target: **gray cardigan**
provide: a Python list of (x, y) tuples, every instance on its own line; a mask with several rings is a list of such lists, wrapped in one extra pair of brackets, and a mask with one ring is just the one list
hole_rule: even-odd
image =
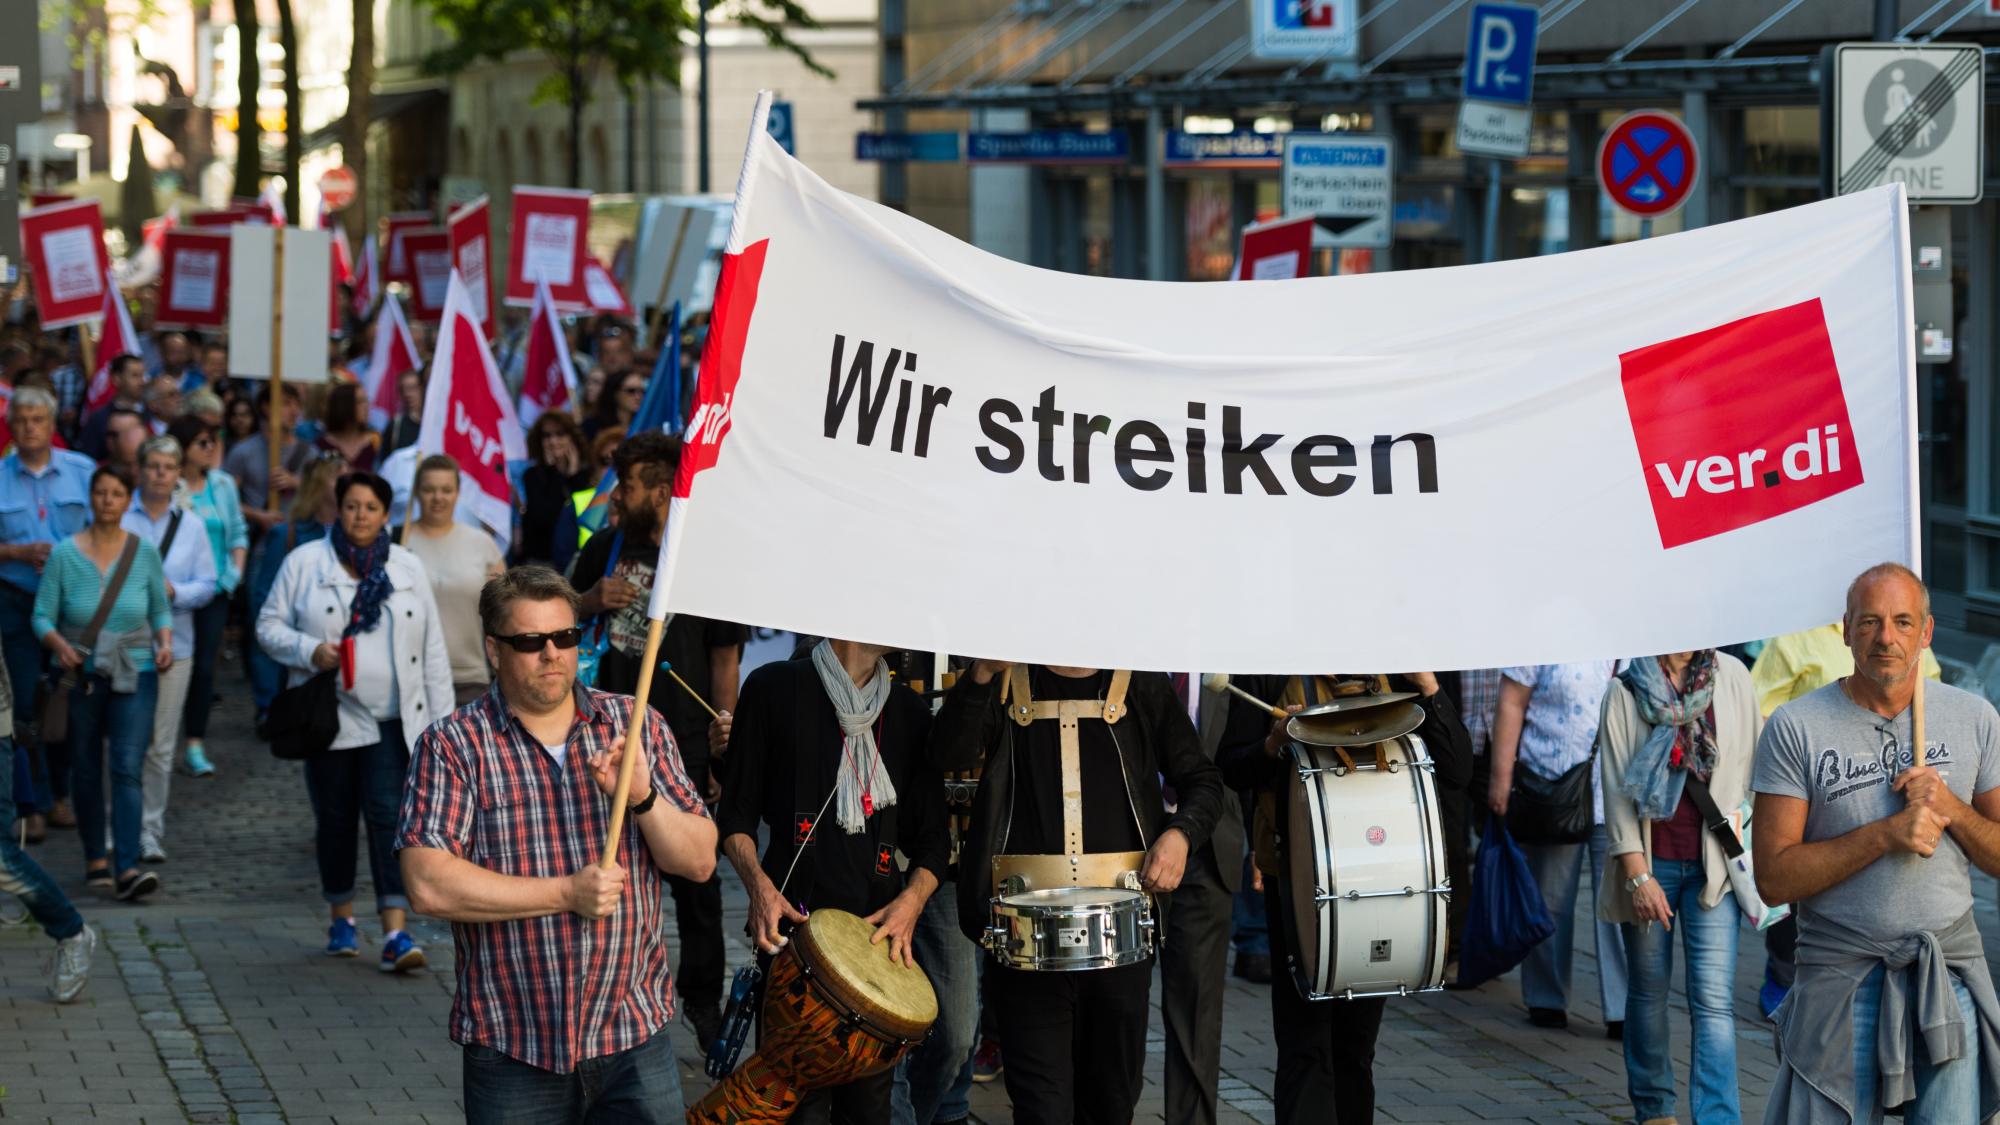
[[(1607, 877), (1599, 881), (1597, 911), (1600, 920), (1618, 923), (1636, 923), (1624, 877), (1610, 860), (1627, 853), (1643, 852), (1651, 869), (1650, 821), (1641, 821), (1635, 802), (1624, 793), (1623, 772), (1652, 729), (1641, 719), (1637, 703), (1622, 681), (1614, 679), (1601, 704), (1598, 739), (1605, 824), (1608, 834)], [(1746, 800), (1755, 751), (1763, 723), (1748, 670), (1735, 657), (1719, 652), (1712, 705), (1716, 715), (1718, 759), (1708, 786), (1719, 810), (1726, 816), (1736, 811)], [(1704, 831), (1702, 849), (1704, 885), (1699, 901), (1703, 909), (1712, 909), (1730, 890), (1727, 859), (1714, 837)]]

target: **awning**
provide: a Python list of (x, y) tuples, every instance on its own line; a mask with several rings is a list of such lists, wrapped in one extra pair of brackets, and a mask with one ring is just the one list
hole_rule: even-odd
[[(369, 119), (371, 124), (388, 120), (418, 108), (442, 104), (448, 101), (449, 91), (442, 85), (415, 89), (374, 93), (370, 98)], [(346, 120), (345, 116), (307, 134), (304, 144), (305, 151), (313, 151), (341, 142)]]

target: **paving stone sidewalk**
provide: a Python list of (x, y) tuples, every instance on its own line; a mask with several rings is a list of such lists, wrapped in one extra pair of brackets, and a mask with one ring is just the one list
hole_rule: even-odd
[[(74, 831), (57, 831), (33, 850), (104, 938), (89, 987), (76, 1004), (58, 1007), (47, 1000), (43, 962), (54, 946), (33, 925), (0, 925), (0, 1120), (59, 1123), (95, 1120), (314, 1124), (460, 1122), (460, 1052), (445, 1033), (452, 988), (450, 937), (445, 925), (419, 917), (412, 926), (434, 966), (426, 973), (398, 977), (376, 971), (369, 890), (361, 888), (363, 956), (353, 960), (322, 957), (326, 921), (313, 861), (310, 814), (298, 765), (277, 761), (250, 739), (245, 689), (232, 668), (225, 676), (210, 749), (221, 773), (210, 780), (174, 779), (163, 893), (136, 907), (86, 888)], [(1571, 1028), (1560, 1033), (1530, 1029), (1512, 976), (1471, 992), (1437, 994), (1390, 1003), (1377, 1060), (1380, 1120), (1386, 1122), (1629, 1122), (1621, 1048), (1605, 1038), (1587, 920), (1580, 910)], [(1231, 979), (1225, 993), (1222, 1119), (1228, 1123), (1270, 1122), (1274, 1056), (1266, 987)], [(1769, 1032), (1756, 1014), (1755, 991), (1763, 964), (1762, 943), (1746, 929), (1742, 934), (1736, 993), (1745, 1120), (1759, 1120), (1774, 1067)], [(1162, 1047), (1156, 1018), (1139, 1121), (1160, 1120)], [(731, 969), (750, 955), (741, 933), (745, 895), (725, 874)], [(983, 1122), (1011, 1122), (1002, 1081), (975, 1087), (974, 1114)], [(706, 1089), (686, 1026), (676, 1024), (684, 1090), (691, 1101)], [(2000, 929), (1990, 880), (1980, 880), (1980, 920), (1993, 956)], [(1676, 1069), (1686, 1082), (1686, 1002), (1677, 990), (1673, 1015)]]

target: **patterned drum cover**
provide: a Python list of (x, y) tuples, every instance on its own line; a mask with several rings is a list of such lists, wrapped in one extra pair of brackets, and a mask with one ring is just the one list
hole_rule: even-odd
[(870, 1076), (892, 1067), (909, 1047), (924, 1038), (937, 1015), (936, 995), (923, 971), (890, 961), (888, 942), (871, 944), (874, 927), (852, 913), (818, 909), (793, 934), (787, 947), (773, 960), (766, 986), (757, 1051), (686, 1113), (689, 1125), (776, 1125), (788, 1121), (806, 1093)]

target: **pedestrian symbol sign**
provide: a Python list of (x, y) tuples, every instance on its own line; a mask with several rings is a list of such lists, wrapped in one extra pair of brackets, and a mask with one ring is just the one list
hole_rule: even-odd
[(1695, 140), (1678, 118), (1662, 111), (1642, 110), (1624, 116), (1605, 132), (1598, 154), (1597, 168), (1600, 187), (1607, 197), (1620, 208), (1640, 218), (1651, 219), (1673, 212), (1684, 203), (1698, 179), (1700, 159)]
[(1846, 43), (1834, 47), (1826, 111), (1832, 121), (1833, 143), (1825, 165), (1831, 194), (1846, 194), (1893, 182), (1904, 183), (1910, 202), (1971, 203), (1981, 199), (1983, 183), (1983, 138), (1984, 66), (1982, 49), (1976, 44), (1919, 46), (1885, 43)]

